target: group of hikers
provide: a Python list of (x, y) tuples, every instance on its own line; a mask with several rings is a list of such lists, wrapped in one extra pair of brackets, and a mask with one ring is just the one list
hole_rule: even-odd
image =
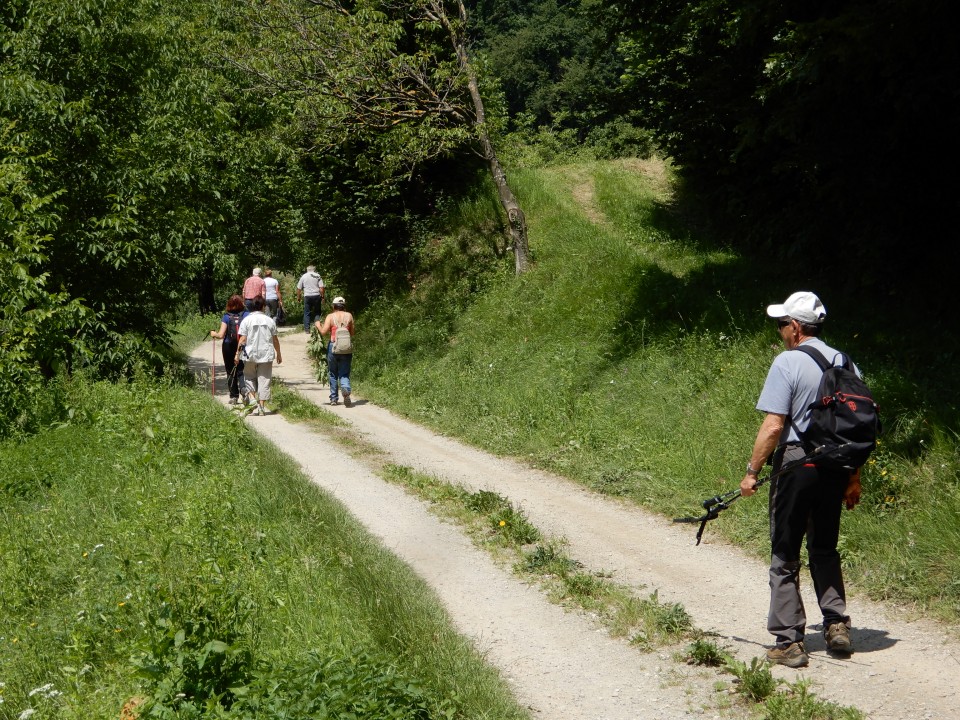
[[(270, 399), (273, 364), (282, 364), (282, 355), (278, 335), (278, 314), (283, 311), (281, 286), (268, 269), (264, 274), (258, 266), (245, 281), (240, 293), (232, 294), (227, 302), (219, 329), (209, 331), (212, 337), (222, 340), (222, 355), (228, 379), (229, 403), (246, 407), (259, 417), (270, 413), (265, 404)], [(332, 299), (332, 312), (321, 318), (325, 286), (315, 267), (311, 264), (297, 282), (297, 296), (304, 306), (303, 324), (305, 333), (315, 327), (322, 338), (328, 337), (326, 358), (329, 372), (330, 404), (337, 405), (341, 394), (345, 406), (351, 407), (350, 373), (352, 362), (352, 337), (354, 333), (354, 317), (346, 308), (346, 300), (341, 295)]]
[[(765, 653), (769, 662), (795, 668), (807, 666), (809, 659), (805, 645), (806, 615), (799, 588), (802, 544), (806, 538), (810, 572), (821, 614), (825, 648), (834, 655), (847, 656), (853, 651), (838, 544), (842, 507), (852, 510), (860, 501), (860, 467), (875, 444), (875, 433), (880, 430), (876, 409), (857, 368), (846, 355), (819, 339), (827, 310), (815, 293), (803, 291), (790, 295), (785, 302), (767, 306), (766, 314), (775, 320), (785, 351), (778, 354), (770, 367), (755, 409), (764, 413), (737, 497), (753, 496), (759, 484), (770, 482), (769, 515), (771, 558), (769, 573), (770, 599), (767, 626), (776, 643)], [(247, 397), (258, 404), (257, 413), (264, 414), (263, 401), (269, 399), (272, 362), (282, 362), (275, 321), (262, 312), (267, 296), (254, 295), (248, 312), (242, 314), (245, 298), (235, 294), (229, 301), (219, 330), (210, 333), (223, 340), (223, 359), (231, 378), (231, 403), (239, 402), (238, 372), (245, 381)], [(322, 336), (330, 336), (327, 347), (330, 383), (330, 404), (337, 404), (339, 390), (347, 407), (351, 404), (350, 368), (352, 356), (353, 315), (345, 310), (344, 297), (334, 297), (331, 312), (321, 322), (318, 316), (324, 293), (323, 280), (311, 265), (296, 286), (304, 305), (304, 330), (309, 332), (312, 322)], [(824, 442), (825, 413), (848, 413), (838, 424), (846, 430), (859, 423), (866, 426), (863, 443), (833, 436)], [(859, 383), (864, 390), (858, 392), (838, 387), (841, 382)], [(758, 479), (763, 467), (769, 463), (772, 469), (764, 480)], [(229, 328), (236, 323), (236, 340), (229, 342)], [(346, 353), (337, 339), (346, 341)]]

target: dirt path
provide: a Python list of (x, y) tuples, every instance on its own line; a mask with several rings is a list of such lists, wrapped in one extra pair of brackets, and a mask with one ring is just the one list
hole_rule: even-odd
[[(667, 651), (645, 655), (610, 637), (586, 616), (565, 612), (545, 600), (540, 593), (497, 566), (456, 529), (432, 516), (420, 501), (378, 478), (361, 462), (338, 456), (339, 467), (330, 467), (329, 438), (273, 415), (247, 418), (249, 425), (297, 460), (309, 477), (341, 500), (387, 547), (410, 564), (435, 590), (456, 625), (507, 678), (521, 702), (543, 720), (644, 718), (665, 720), (703, 714), (708, 717), (739, 717), (736, 710), (719, 710), (721, 700), (713, 688), (718, 673), (678, 664)], [(682, 603), (700, 629), (711, 631), (743, 661), (762, 654), (769, 637), (765, 630), (768, 591), (765, 565), (710, 537), (695, 548), (691, 526), (678, 527), (636, 508), (593, 494), (563, 479), (474, 449), (436, 434), (364, 401), (360, 386), (354, 408), (328, 407), (392, 461), (471, 489), (490, 489), (520, 504), (531, 521), (545, 533), (568, 539), (570, 556), (645, 595), (657, 590), (661, 600)], [(944, 720), (960, 717), (960, 653), (944, 629), (931, 622), (906, 622), (895, 612), (853, 594), (850, 604), (857, 651), (848, 661), (827, 657), (817, 624), (810, 628), (807, 645), (812, 664), (801, 672), (778, 667), (774, 674), (789, 680), (808, 678), (816, 695), (840, 704), (857, 706), (875, 720)], [(316, 384), (305, 355), (306, 334), (297, 331), (280, 337), (285, 363), (276, 367), (274, 375), (315, 403), (325, 404), (329, 390)], [(209, 372), (211, 351), (208, 343), (194, 351), (195, 365)], [(218, 366), (218, 395), (225, 400), (224, 368)], [(804, 598), (807, 609), (817, 608), (809, 592)]]

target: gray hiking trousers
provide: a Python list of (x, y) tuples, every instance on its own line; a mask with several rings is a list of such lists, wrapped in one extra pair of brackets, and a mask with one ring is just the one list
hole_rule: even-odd
[[(848, 471), (822, 469), (808, 465), (799, 465), (771, 481), (769, 508), (772, 553), (769, 575), (771, 593), (768, 620), (768, 631), (775, 636), (778, 646), (804, 640), (806, 616), (799, 588), (800, 550), (805, 536), (813, 584), (825, 626), (842, 621), (849, 626), (840, 558), (837, 549), (843, 498), (849, 478)], [(804, 454), (799, 446), (788, 446), (775, 455), (773, 471), (777, 471), (782, 463), (788, 463)]]

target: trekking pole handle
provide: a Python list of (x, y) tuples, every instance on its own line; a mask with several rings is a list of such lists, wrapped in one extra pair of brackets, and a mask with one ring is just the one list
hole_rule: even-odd
[(721, 495), (717, 495), (702, 502), (702, 507), (707, 510), (710, 510), (715, 507), (721, 505), (725, 505), (734, 500), (740, 496), (740, 490), (737, 489)]

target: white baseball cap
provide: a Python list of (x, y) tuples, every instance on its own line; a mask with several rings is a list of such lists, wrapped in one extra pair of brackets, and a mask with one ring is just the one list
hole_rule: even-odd
[(335, 305), (345, 305), (346, 303), (345, 299), (341, 296), (337, 296), (332, 300), (332, 304)]
[(776, 304), (768, 306), (766, 310), (768, 316), (775, 318), (789, 317), (803, 323), (812, 324), (819, 324), (823, 322), (826, 316), (826, 310), (822, 302), (814, 293), (807, 291), (800, 291), (791, 294), (783, 304)]

